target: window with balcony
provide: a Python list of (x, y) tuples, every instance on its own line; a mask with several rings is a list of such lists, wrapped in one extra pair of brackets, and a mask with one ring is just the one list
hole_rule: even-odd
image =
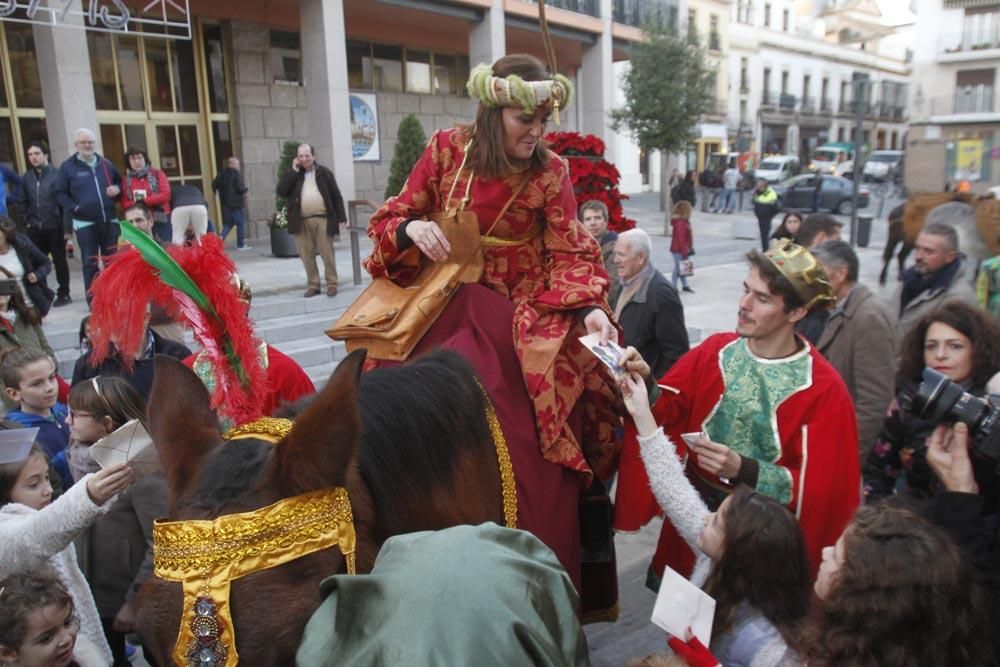
[(784, 9), (782, 15), (782, 30), (786, 32), (790, 31), (790, 13), (788, 9)]
[(783, 71), (781, 75), (781, 86), (780, 91), (783, 95), (788, 93), (789, 74), (787, 71)]
[(829, 79), (824, 77), (821, 82), (820, 109), (822, 111), (829, 111), (831, 108), (831, 102), (829, 98)]
[(764, 27), (770, 27), (771, 23), (771, 3), (765, 3), (764, 8)]
[(749, 91), (749, 76), (748, 72), (749, 64), (748, 58), (742, 56), (740, 63), (740, 92), (745, 93)]
[(990, 48), (997, 48), (1000, 43), (1000, 10), (994, 7), (968, 8), (965, 11), (961, 44), (964, 50), (976, 50)]
[(983, 69), (981, 70), (969, 70), (959, 71), (956, 76), (956, 83), (954, 113), (973, 113), (994, 112), (994, 87), (995, 69)]
[(748, 0), (738, 0), (737, 7), (737, 12), (736, 19), (738, 23), (751, 25), (753, 21), (753, 4)]
[(717, 51), (721, 50), (721, 37), (718, 30), (719, 26), (719, 16), (713, 13), (710, 17), (709, 39), (708, 43), (709, 49)]
[(612, 0), (612, 17), (615, 22), (638, 27), (642, 27), (648, 24), (652, 24), (675, 30), (679, 28), (678, 8), (676, 2), (665, 0)]
[(740, 126), (748, 124), (747, 104), (747, 100), (741, 100), (739, 104), (739, 122)]

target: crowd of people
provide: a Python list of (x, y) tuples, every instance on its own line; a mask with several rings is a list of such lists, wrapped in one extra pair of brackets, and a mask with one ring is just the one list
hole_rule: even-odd
[[(996, 662), (1000, 561), (998, 541), (1000, 418), (998, 405), (974, 402), (1000, 390), (1000, 324), (975, 301), (974, 262), (963, 254), (956, 228), (969, 212), (950, 205), (932, 212), (914, 245), (916, 259), (888, 304), (860, 281), (859, 259), (833, 216), (788, 213), (772, 234), (779, 207), (765, 183), (753, 196), (763, 247), (749, 252), (733, 329), (690, 346), (682, 299), (695, 249), (691, 221), (696, 198), (693, 172), (675, 185), (671, 278), (656, 269), (652, 240), (644, 230), (610, 231), (606, 205), (594, 199), (577, 208), (566, 164), (541, 141), (548, 122), (571, 102), (572, 83), (531, 56), (515, 55), (473, 69), (468, 90), (479, 102), (475, 124), (435, 132), (401, 194), (386, 201), (369, 222), (374, 248), (364, 265), (375, 279), (419, 291), (421, 270), (446, 263), (452, 249), (441, 212), (471, 213), (479, 223), (481, 267), (476, 279), (460, 285), (406, 355), (369, 354), (364, 369), (381, 373), (440, 346), (458, 351), (476, 373), (484, 432), (488, 430), (516, 492), (507, 527), (434, 525), (435, 531), (382, 536), (370, 573), (327, 572), (298, 650), (298, 664), (370, 664), (393, 657), (411, 664), (589, 664), (581, 619), (614, 619), (615, 558), (594, 535), (602, 530), (638, 530), (659, 514), (665, 517), (646, 581), (657, 590), (668, 566), (700, 587), (716, 601), (710, 640), (704, 644), (689, 634), (669, 638), (675, 657), (690, 665), (987, 665)], [(154, 571), (153, 522), (171, 513), (165, 471), (142, 475), (130, 464), (102, 466), (94, 447), (134, 420), (145, 424), (158, 408), (149, 401), (159, 354), (182, 360), (224, 408), (234, 378), (218, 364), (254, 365), (265, 374), (258, 418), (315, 391), (295, 362), (255, 337), (241, 359), (209, 348), (194, 354), (171, 334), (179, 322), (202, 330), (176, 307), (119, 325), (104, 317), (115, 298), (146, 314), (151, 288), (124, 294), (103, 292), (119, 262), (99, 275), (98, 254), (121, 252), (112, 212), (119, 202), (138, 231), (168, 246), (179, 263), (186, 252), (224, 252), (217, 239), (200, 239), (207, 227), (196, 199), (179, 198), (142, 150), (129, 151), (126, 177), (94, 151), (93, 134), (81, 131), (75, 155), (51, 175), (42, 145), (28, 155), (68, 216), (52, 231), (47, 253), (0, 219), (0, 270), (15, 283), (0, 322), (0, 374), (8, 414), (0, 427), (0, 662), (17, 666), (128, 665), (131, 633), (142, 632), (141, 590)], [(308, 276), (307, 298), (323, 292), (315, 254), (324, 259), (326, 294), (338, 293), (331, 243), (346, 218), (331, 170), (317, 164), (314, 147), (304, 143), (278, 183)], [(85, 278), (99, 323), (81, 323), (82, 355), (69, 384), (62, 382), (39, 322), (53, 297), (39, 290), (56, 259), (51, 246), (72, 229), (85, 255)], [(187, 652), (189, 664), (224, 665), (236, 656), (235, 626), (254, 622), (233, 611), (221, 632), (208, 583), (172, 623), (212, 638)], [(245, 244), (238, 162), (231, 161), (215, 183), (223, 192), (224, 230), (236, 227), (239, 247)], [(231, 298), (227, 327), (248, 331), (249, 289), (227, 275), (231, 291), (202, 289)], [(625, 348), (612, 370), (579, 342), (584, 335)], [(721, 174), (716, 211), (731, 211), (736, 184), (728, 170)], [(292, 657), (243, 655), (246, 664), (290, 664)], [(949, 416), (943, 397), (961, 397), (962, 417)], [(951, 384), (946, 392), (929, 393), (928, 378)], [(237, 435), (252, 420), (218, 424)], [(613, 519), (603, 490), (616, 484)], [(380, 507), (364, 507), (365, 520), (377, 523)]]

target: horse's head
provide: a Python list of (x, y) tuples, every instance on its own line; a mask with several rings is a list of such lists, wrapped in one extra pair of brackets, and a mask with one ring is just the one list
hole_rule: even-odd
[[(347, 488), (353, 511), (359, 569), (369, 570), (377, 550), (370, 536), (373, 521), (370, 498), (354, 461), (361, 430), (357, 390), (364, 352), (348, 355), (323, 389), (295, 420), (294, 427), (276, 444), (257, 438), (222, 440), (206, 387), (190, 369), (168, 357), (156, 357), (154, 385), (149, 404), (149, 431), (156, 445), (169, 487), (171, 521), (215, 519), (220, 516), (253, 511), (285, 499), (332, 487)], [(292, 660), (309, 613), (321, 602), (316, 581), (344, 570), (344, 557), (339, 549), (330, 548), (306, 555), (282, 566), (256, 571), (231, 582), (230, 604), (239, 653), (257, 664), (282, 664)], [(180, 584), (153, 577), (138, 598), (138, 627), (160, 664), (169, 664), (181, 620), (183, 598)]]

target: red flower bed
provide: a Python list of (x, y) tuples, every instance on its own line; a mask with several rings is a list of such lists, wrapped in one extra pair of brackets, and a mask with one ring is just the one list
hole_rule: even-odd
[(624, 216), (621, 202), (629, 198), (618, 191), (620, 174), (616, 167), (603, 158), (605, 148), (604, 141), (593, 135), (584, 135), (574, 132), (553, 132), (545, 137), (553, 151), (566, 158), (569, 164), (571, 179), (578, 204), (594, 199), (602, 202), (607, 206), (609, 213), (609, 229), (618, 232), (635, 227), (635, 221)]

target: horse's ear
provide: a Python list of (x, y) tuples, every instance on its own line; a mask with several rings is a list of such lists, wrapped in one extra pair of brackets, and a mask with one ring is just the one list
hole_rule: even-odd
[(176, 359), (163, 355), (157, 355), (154, 362), (155, 376), (147, 410), (149, 431), (157, 450), (170, 490), (172, 504), (183, 497), (197, 478), (202, 458), (219, 444), (220, 436), (218, 421), (210, 406), (210, 396), (205, 386), (193, 371)]
[(361, 420), (358, 402), (358, 385), (366, 351), (358, 350), (347, 356), (339, 365), (323, 389), (296, 419), (292, 430), (279, 446), (274, 475), (276, 483), (285, 496), (295, 495), (322, 488), (344, 485), (348, 469), (353, 460), (361, 432)]

